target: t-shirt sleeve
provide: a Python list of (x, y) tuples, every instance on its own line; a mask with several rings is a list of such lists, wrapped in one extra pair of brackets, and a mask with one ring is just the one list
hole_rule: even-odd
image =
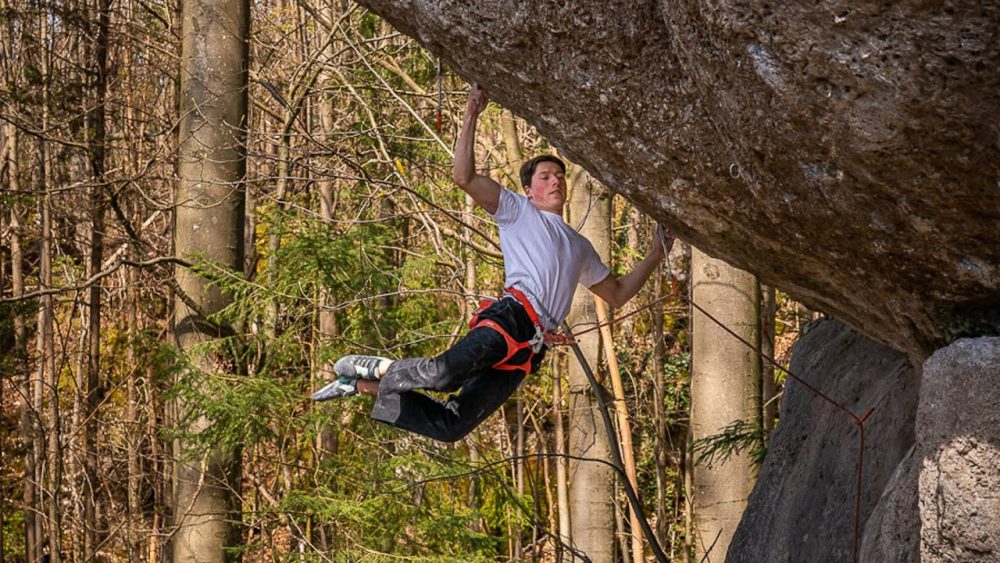
[(588, 241), (588, 253), (585, 259), (585, 263), (580, 278), (580, 283), (588, 288), (602, 281), (611, 273), (609, 268), (602, 261), (594, 248)]
[(516, 222), (528, 201), (526, 197), (518, 195), (506, 188), (502, 188), (497, 209), (493, 216), (498, 225), (510, 225)]

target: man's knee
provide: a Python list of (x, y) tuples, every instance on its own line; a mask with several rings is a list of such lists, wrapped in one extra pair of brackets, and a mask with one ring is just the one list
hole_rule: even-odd
[(425, 388), (433, 391), (444, 392), (452, 392), (459, 389), (463, 380), (463, 374), (460, 366), (453, 365), (443, 354), (435, 358), (429, 359), (426, 368), (428, 375)]
[(470, 425), (466, 424), (459, 425), (451, 425), (437, 430), (432, 438), (439, 441), (447, 443), (454, 443), (464, 438), (474, 429), (477, 424)]

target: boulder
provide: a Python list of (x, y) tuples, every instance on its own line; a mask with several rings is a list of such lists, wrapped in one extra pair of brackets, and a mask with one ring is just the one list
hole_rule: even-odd
[(915, 445), (907, 453), (897, 467), (866, 523), (858, 561), (874, 563), (914, 563), (920, 561), (919, 547), (920, 541), (920, 516), (918, 508), (918, 490), (919, 464), (914, 455)]
[(915, 459), (919, 461), (920, 552), (922, 561), (1000, 561), (1000, 338), (961, 339), (935, 353), (924, 363), (922, 387), (916, 422), (917, 442)]
[[(831, 400), (824, 399), (795, 379), (789, 379), (785, 387), (778, 428), (772, 435), (770, 446), (742, 520), (731, 540), (727, 562), (850, 562), (887, 484), (899, 479), (895, 471), (914, 444), (914, 423), (920, 379), (906, 356), (873, 341), (835, 320), (824, 320), (814, 324), (794, 346), (790, 371)], [(859, 419), (864, 419), (864, 448), (860, 498), (856, 484), (860, 448)], [(905, 550), (900, 542), (889, 542), (881, 551), (894, 552)], [(916, 514), (915, 496), (910, 495), (910, 513)]]
[(857, 423), (849, 416), (793, 380), (786, 386), (781, 419), (743, 519), (731, 542), (727, 562), (853, 561), (856, 523), (860, 532), (858, 558), (861, 562), (898, 563), (949, 561), (1000, 561), (1000, 360), (1000, 338), (963, 339), (937, 351), (918, 370), (910, 367), (905, 357), (875, 343), (835, 321), (823, 321), (801, 338), (794, 350), (791, 371), (857, 415), (872, 413), (864, 422), (865, 445), (860, 504), (855, 520), (856, 501)]
[(511, 0), (360, 0), (442, 58), (459, 75), (483, 85), (499, 103), (525, 118), (572, 160), (696, 246), (845, 321), (865, 335), (922, 359), (935, 349), (963, 335), (1000, 334), (1000, 246), (995, 232), (1000, 220), (1000, 4), (967, 0), (885, 2), (824, 0), (806, 4), (760, 2), (648, 0), (515, 1)]

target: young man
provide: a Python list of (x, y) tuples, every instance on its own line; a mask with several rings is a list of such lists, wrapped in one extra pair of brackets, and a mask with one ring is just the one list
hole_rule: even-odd
[[(312, 399), (319, 401), (362, 393), (376, 397), (372, 418), (445, 442), (456, 441), (467, 434), (501, 406), (528, 374), (536, 372), (552, 336), (568, 313), (577, 284), (582, 284), (615, 308), (622, 305), (636, 294), (664, 256), (664, 246), (655, 239), (645, 259), (630, 273), (617, 279), (601, 261), (590, 242), (563, 221), (562, 214), (567, 195), (565, 164), (556, 157), (544, 155), (525, 162), (520, 174), (525, 193), (523, 197), (501, 187), (496, 181), (475, 172), (474, 153), (476, 122), (489, 101), (486, 92), (475, 87), (469, 94), (466, 113), (455, 151), (453, 180), (496, 220), (505, 264), (506, 289), (502, 298), (480, 310), (470, 324), (471, 331), (452, 347), (437, 357), (394, 360), (379, 357), (351, 355), (340, 358), (333, 368), (339, 378), (315, 393)], [(442, 401), (415, 390), (420, 389), (457, 393)]]

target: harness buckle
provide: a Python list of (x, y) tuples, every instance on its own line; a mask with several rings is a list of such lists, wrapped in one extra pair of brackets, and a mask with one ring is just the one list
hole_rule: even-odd
[(535, 335), (527, 342), (530, 344), (533, 354), (538, 354), (546, 342), (546, 333), (542, 327), (536, 324), (535, 327)]

